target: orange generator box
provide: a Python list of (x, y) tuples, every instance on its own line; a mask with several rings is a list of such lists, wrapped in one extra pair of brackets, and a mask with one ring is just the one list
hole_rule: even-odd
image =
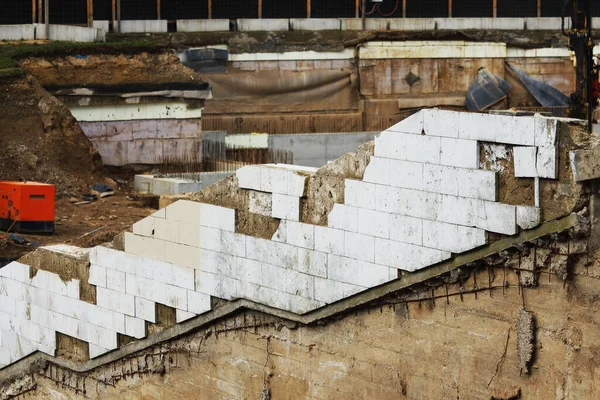
[(32, 182), (0, 181), (0, 229), (11, 232), (32, 233), (54, 233), (55, 206), (55, 185)]

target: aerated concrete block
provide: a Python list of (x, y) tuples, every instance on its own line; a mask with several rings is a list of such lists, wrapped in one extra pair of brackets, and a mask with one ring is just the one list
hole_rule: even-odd
[(424, 115), (425, 115), (423, 111), (418, 111), (420, 112), (415, 113), (396, 124), (389, 128), (388, 130), (394, 132), (406, 133), (410, 134), (421, 135), (423, 131), (424, 125)]
[(357, 232), (358, 216), (358, 212), (356, 207), (351, 207), (344, 204), (334, 204), (332, 209), (328, 216), (328, 227), (342, 230), (346, 231)]
[(368, 165), (365, 171), (363, 179), (364, 182), (375, 183), (385, 185), (390, 185), (390, 162), (391, 160), (384, 158), (372, 156)]
[(145, 320), (125, 315), (125, 334), (134, 338), (141, 339), (146, 336), (146, 325)]
[(210, 227), (221, 229), (226, 231), (235, 232), (235, 209), (212, 205), (208, 204), (200, 203), (200, 225)]
[(315, 245), (314, 240), (314, 225), (291, 221), (287, 221), (286, 226), (287, 227), (286, 242), (291, 245), (305, 248), (310, 249), (314, 249)]
[(536, 207), (524, 206), (516, 206), (517, 216), (517, 225), (525, 230), (533, 228), (537, 226), (541, 223), (541, 209)]
[(455, 253), (461, 253), (486, 244), (487, 240), (486, 233), (484, 230), (439, 222), (423, 220), (423, 246), (435, 249), (449, 251)]
[(454, 111), (431, 109), (422, 110), (423, 116), (423, 128), (425, 135), (432, 136), (448, 137), (453, 138), (458, 138), (459, 131), (458, 127), (459, 113)]
[(395, 187), (420, 190), (423, 190), (423, 163), (398, 160), (389, 160), (389, 172), (390, 176), (389, 181), (389, 185)]
[(557, 151), (556, 147), (538, 147), (536, 164), (537, 176), (541, 178), (557, 179), (558, 173), (558, 160)]
[(479, 167), (479, 147), (476, 140), (470, 140), (447, 138), (441, 138), (441, 142), (440, 149), (441, 153), (440, 160), (440, 164), (448, 166), (463, 168), (471, 168), (475, 169)]
[(374, 209), (375, 205), (376, 191), (375, 193), (376, 186), (375, 184), (349, 179), (345, 179), (345, 203), (346, 205), (358, 207), (366, 209)]
[(422, 231), (423, 220), (416, 218), (399, 215), (392, 215), (390, 219), (390, 239), (395, 241), (417, 245), (423, 245), (423, 229)]
[(476, 223), (476, 227), (492, 232), (509, 235), (513, 235), (517, 233), (516, 216), (516, 206), (493, 202), (482, 201), (478, 205), (478, 217)]
[(412, 272), (437, 263), (450, 258), (451, 254), (450, 252), (427, 248), (404, 243), (397, 242), (384, 239), (376, 238), (375, 241), (377, 249), (375, 256), (375, 263), (381, 265)]
[(515, 177), (537, 177), (537, 147), (513, 147)]
[(106, 287), (107, 284), (106, 269), (94, 264), (90, 264), (89, 278), (88, 283), (93, 285), (102, 287)]
[(344, 255), (344, 231), (336, 229), (320, 226), (314, 226), (315, 236), (315, 250), (317, 250), (326, 253), (338, 255)]
[(135, 297), (135, 317), (154, 323), (156, 323), (156, 304), (155, 302), (138, 297)]
[(367, 209), (358, 209), (358, 233), (384, 238), (389, 238), (390, 224), (390, 220), (392, 216), (388, 213)]
[(345, 232), (345, 248), (344, 255), (347, 257), (370, 262), (374, 262), (375, 258), (375, 237), (352, 232)]
[(97, 287), (97, 305), (101, 307), (131, 316), (135, 316), (135, 300), (134, 296), (100, 287)]
[(277, 193), (273, 193), (272, 198), (272, 217), (286, 220), (295, 221), (300, 221), (300, 198)]

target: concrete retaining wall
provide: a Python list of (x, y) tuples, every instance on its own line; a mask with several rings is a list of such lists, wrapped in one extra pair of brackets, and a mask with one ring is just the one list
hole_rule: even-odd
[(290, 29), (293, 31), (309, 31), (332, 30), (341, 30), (341, 21), (338, 19), (290, 19)]
[[(89, 250), (89, 284), (96, 287), (96, 305), (80, 300), (80, 280), (63, 281), (58, 275), (40, 269), (33, 278), (30, 266), (14, 262), (0, 270), (0, 367), (12, 363), (35, 351), (41, 351), (54, 356), (56, 351), (56, 331), (87, 342), (91, 359), (118, 347), (118, 334), (139, 338), (147, 336), (147, 322), (156, 322), (156, 303), (175, 308), (178, 323), (211, 310), (211, 297), (229, 300), (240, 298), (298, 314), (303, 314), (387, 282), (398, 279), (400, 271), (414, 272), (488, 243), (488, 232), (512, 235), (540, 224), (540, 208), (498, 202), (498, 172), (481, 168), (479, 160), (481, 142), (503, 144), (526, 151), (515, 156), (516, 174), (556, 179), (558, 122), (554, 119), (432, 110), (422, 110), (385, 131), (375, 141), (374, 150), (362, 179), (344, 179), (344, 202), (335, 204), (327, 216), (327, 227), (300, 222), (302, 201), (309, 196), (309, 180), (318, 178), (316, 169), (283, 165), (246, 166), (236, 172), (238, 187), (225, 188), (246, 194), (252, 199), (245, 210), (183, 200), (175, 202), (133, 225), (133, 232), (124, 233), (124, 251), (100, 246)], [(280, 221), (277, 230), (270, 239), (240, 233), (236, 224), (238, 211), (247, 211)], [(338, 164), (359, 162), (352, 154)]]
[(22, 25), (0, 25), (0, 40), (31, 40), (35, 39), (35, 28), (33, 24), (24, 24)]
[(167, 20), (121, 20), (119, 31), (121, 33), (164, 33), (168, 31), (167, 24)]
[(290, 20), (286, 19), (237, 19), (237, 25), (238, 31), (288, 31), (290, 26)]
[[(388, 31), (461, 30), (481, 30), (485, 29), (496, 30), (550, 30), (557, 31), (561, 28), (561, 18), (367, 18), (365, 22), (365, 30)], [(254, 31), (321, 30), (363, 30), (362, 20), (355, 18), (331, 18), (329, 19), (237, 19), (237, 27), (239, 31)], [(185, 20), (181, 25), (184, 32), (198, 31), (229, 30), (229, 26), (225, 27), (225, 22), (218, 22), (218, 30), (207, 20)], [(600, 22), (600, 18), (595, 18), (595, 23), (597, 27)]]
[(182, 119), (180, 120), (145, 120), (121, 121), (79, 122), (81, 128), (101, 156), (105, 165), (120, 166), (134, 164), (161, 164), (166, 161), (175, 162), (197, 162), (201, 161), (202, 149), (201, 119)]
[[(76, 42), (105, 42), (106, 29), (81, 27), (65, 25), (49, 25), (50, 40)], [(23, 40), (46, 39), (46, 29), (44, 24), (27, 24), (23, 25), (4, 25), (0, 26), (0, 40)]]
[(225, 19), (217, 19), (213, 20), (177, 20), (177, 32), (201, 32), (224, 31), (230, 31), (229, 20)]

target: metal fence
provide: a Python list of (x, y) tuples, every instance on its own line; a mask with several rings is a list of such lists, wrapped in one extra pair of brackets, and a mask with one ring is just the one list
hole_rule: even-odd
[(245, 165), (280, 163), (287, 164), (293, 164), (293, 152), (286, 150), (263, 148), (252, 148), (230, 145), (221, 141), (202, 141), (202, 152), (190, 153), (186, 157), (170, 158), (165, 158), (159, 169), (161, 173), (172, 174), (207, 172), (233, 172)]
[[(122, 20), (165, 19), (172, 21), (179, 19), (197, 19), (278, 18), (353, 18), (362, 16), (362, 0), (290, 0), (286, 1), (270, 0), (120, 0)], [(364, 11), (366, 18), (427, 18), (468, 17), (472, 18), (495, 17), (557, 17), (562, 15), (564, 0), (384, 0), (378, 3), (368, 0)], [(87, 0), (51, 0), (50, 5), (50, 23), (86, 25), (87, 21)], [(34, 2), (27, 0), (0, 0), (0, 24), (14, 24), (36, 22), (33, 13), (33, 4), (39, 3), (42, 8), (44, 1)], [(91, 0), (94, 19), (111, 20), (116, 2), (112, 0)], [(600, 2), (593, 2), (593, 16), (600, 16)]]

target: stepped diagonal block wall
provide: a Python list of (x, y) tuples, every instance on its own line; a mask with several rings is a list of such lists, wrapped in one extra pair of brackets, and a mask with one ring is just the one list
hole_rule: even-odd
[(333, 205), (325, 226), (302, 223), (302, 203), (307, 193), (307, 180), (316, 169), (284, 165), (246, 166), (237, 171), (238, 188), (252, 192), (260, 201), (250, 202), (249, 212), (277, 220), (280, 224), (270, 240), (237, 232), (237, 209), (190, 201), (179, 201), (136, 223), (132, 232), (125, 233), (124, 251), (100, 246), (89, 251), (89, 284), (96, 286), (96, 305), (79, 299), (80, 281), (63, 282), (57, 275), (41, 270), (33, 277), (29, 266), (15, 262), (0, 270), (0, 365), (7, 365), (37, 350), (54, 356), (56, 345), (56, 331), (89, 343), (90, 357), (94, 358), (117, 347), (117, 334), (140, 338), (147, 336), (147, 322), (156, 322), (156, 305), (161, 304), (176, 309), (177, 323), (211, 310), (211, 297), (229, 300), (242, 298), (282, 310), (303, 314), (397, 278), (402, 274), (417, 271), (488, 243), (490, 233), (509, 235), (537, 226), (541, 219), (540, 207), (508, 205), (498, 201), (498, 172), (481, 168), (480, 154), (482, 142), (507, 144), (514, 147), (515, 175), (547, 179), (557, 179), (557, 120), (541, 117), (472, 114), (437, 110), (424, 110), (385, 131), (376, 139), (374, 152), (362, 180), (345, 179), (345, 203)]

